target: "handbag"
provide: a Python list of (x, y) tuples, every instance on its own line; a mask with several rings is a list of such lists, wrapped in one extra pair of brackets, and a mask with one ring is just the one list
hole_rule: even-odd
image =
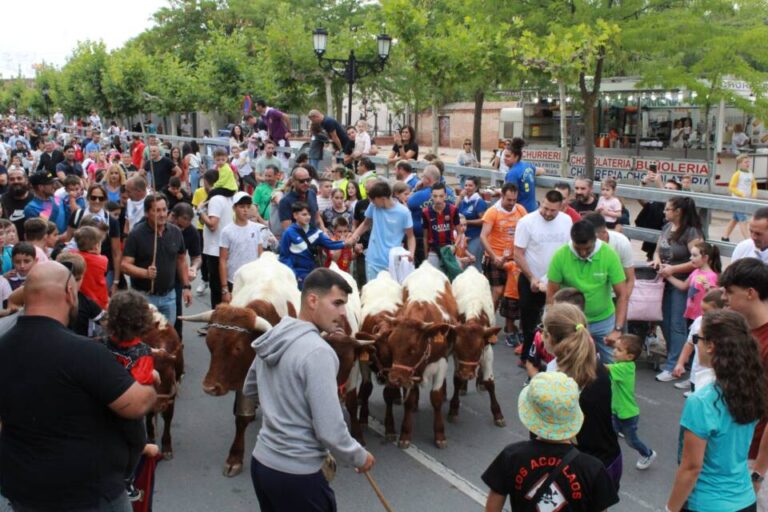
[(552, 483), (555, 479), (565, 468), (580, 452), (574, 447), (572, 445), (570, 450), (562, 459), (559, 465), (554, 470), (550, 472), (547, 478), (538, 488), (531, 501), (532, 504), (538, 505), (545, 493), (548, 492)]
[(651, 280), (637, 279), (629, 299), (627, 318), (628, 321), (647, 321), (658, 322), (663, 320), (662, 306), (665, 284), (663, 279), (657, 277)]

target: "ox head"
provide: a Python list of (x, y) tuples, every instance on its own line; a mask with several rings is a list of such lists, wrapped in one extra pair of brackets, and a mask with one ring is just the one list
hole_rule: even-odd
[(258, 316), (252, 309), (231, 306), (227, 304), (220, 304), (216, 309), (190, 317), (180, 317), (184, 320), (201, 322), (209, 321), (206, 343), (211, 354), (211, 359), (208, 371), (203, 381), (203, 389), (208, 395), (219, 396), (242, 389), (245, 377), (255, 355), (251, 342), (272, 327), (265, 319)]
[(429, 322), (408, 318), (401, 318), (394, 322), (387, 343), (391, 351), (392, 365), (389, 374), (389, 381), (391, 385), (408, 387), (421, 380), (421, 375), (433, 352), (439, 351), (444, 354), (447, 349), (448, 338), (454, 328), (450, 324), (438, 322)]
[(455, 336), (454, 352), (456, 360), (456, 373), (460, 379), (465, 380), (476, 378), (478, 369), (484, 348), (490, 341), (502, 329), (499, 327), (487, 327), (481, 323), (470, 320), (469, 322), (454, 326)]

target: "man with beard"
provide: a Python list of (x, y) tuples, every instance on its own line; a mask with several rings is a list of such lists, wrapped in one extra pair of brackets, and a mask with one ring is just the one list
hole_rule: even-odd
[[(54, 198), (54, 181), (48, 173), (44, 171), (35, 173), (30, 178), (30, 182), (34, 196), (24, 209), (24, 214), (27, 219), (38, 217), (48, 221), (55, 222), (59, 221), (60, 211), (59, 213), (60, 206)], [(66, 231), (66, 221), (63, 227), (59, 225), (59, 231), (62, 232)]]
[(24, 240), (24, 230), (23, 226), (26, 219), (24, 210), (27, 204), (34, 198), (29, 189), (26, 174), (20, 169), (15, 169), (8, 172), (8, 191), (0, 197), (0, 205), (2, 205), (2, 211), (3, 217), (11, 221), (16, 227), (18, 234), (19, 240)]
[(64, 146), (64, 160), (56, 165), (56, 176), (63, 182), (66, 176), (73, 175), (82, 178), (83, 176), (83, 170), (81, 165), (75, 161), (75, 148), (71, 145)]
[[(121, 265), (123, 273), (131, 277), (131, 287), (145, 295), (148, 301), (157, 307), (158, 311), (165, 316), (169, 324), (174, 325), (176, 318), (176, 275), (181, 286), (183, 301), (189, 307), (192, 298), (185, 244), (182, 232), (177, 226), (168, 222), (167, 200), (163, 194), (149, 194), (144, 201), (144, 210), (146, 222), (141, 222), (133, 228), (127, 237)], [(155, 255), (155, 237), (157, 237), (157, 250)]]
[(137, 441), (126, 437), (122, 422), (142, 418), (156, 402), (154, 387), (138, 384), (104, 345), (70, 331), (67, 327), (75, 318), (78, 310), (77, 285), (70, 270), (58, 262), (45, 262), (32, 267), (25, 284), (25, 313), (0, 340), (0, 415), (4, 424), (0, 436), (0, 487), (14, 510), (130, 510), (123, 478), (129, 455), (129, 445)]
[(583, 177), (577, 177), (574, 182), (574, 187), (575, 195), (574, 199), (571, 203), (571, 207), (579, 213), (594, 211), (597, 205), (597, 200), (593, 192), (593, 180)]

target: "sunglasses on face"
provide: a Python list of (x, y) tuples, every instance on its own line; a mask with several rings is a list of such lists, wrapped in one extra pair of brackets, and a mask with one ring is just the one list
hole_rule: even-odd
[(310, 183), (311, 182), (311, 178), (307, 178), (305, 179), (296, 179), (297, 183), (306, 184)]
[(89, 195), (89, 200), (92, 201), (97, 202), (101, 202), (105, 200), (105, 197), (103, 196), (95, 196), (91, 195), (90, 197)]

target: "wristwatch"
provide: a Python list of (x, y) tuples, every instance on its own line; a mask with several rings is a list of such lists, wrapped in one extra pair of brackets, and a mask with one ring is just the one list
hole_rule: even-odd
[(617, 331), (623, 331), (625, 326), (624, 324), (616, 324), (614, 330)]
[(185, 285), (182, 285), (182, 289), (187, 290), (191, 290), (192, 288), (193, 287), (189, 284)]
[(751, 476), (751, 481), (754, 482), (761, 483), (763, 482), (765, 477), (757, 472), (752, 471)]

